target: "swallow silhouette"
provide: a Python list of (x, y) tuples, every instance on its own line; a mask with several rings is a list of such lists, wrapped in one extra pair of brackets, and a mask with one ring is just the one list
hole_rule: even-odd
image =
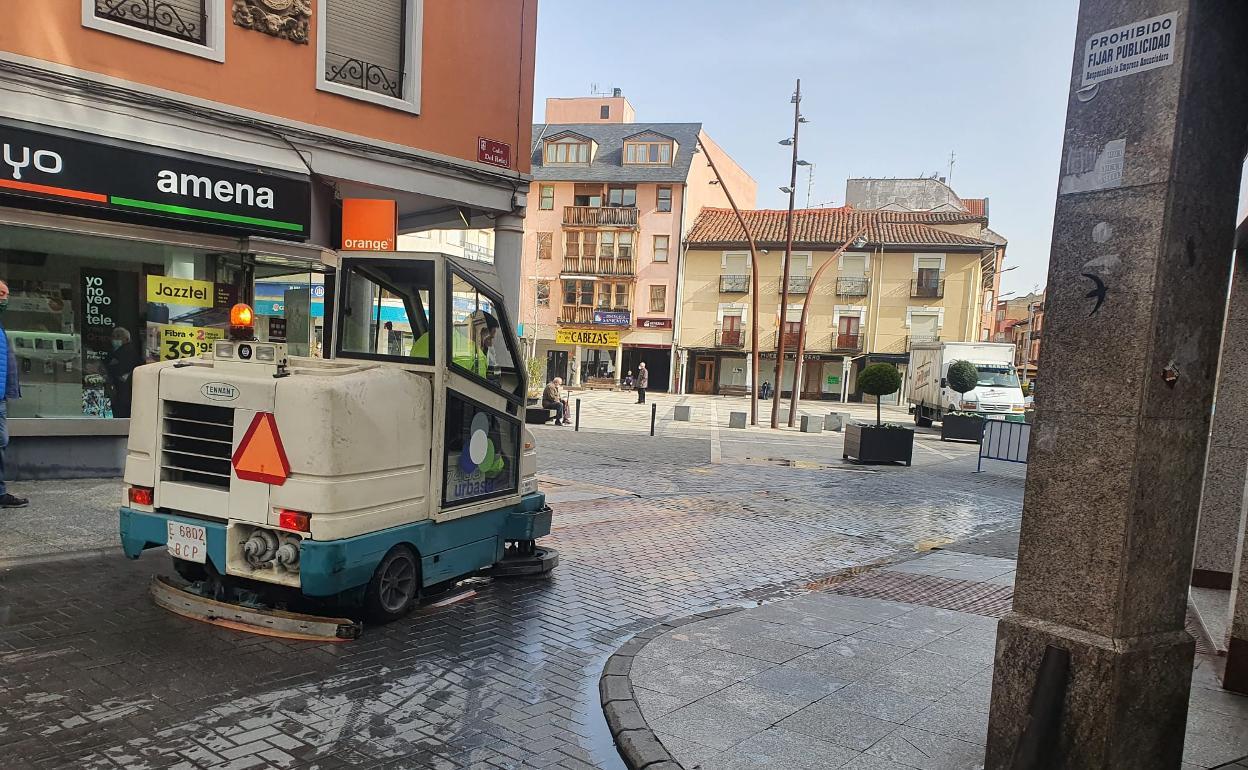
[(1088, 298), (1095, 298), (1096, 302), (1094, 307), (1090, 313), (1089, 318), (1097, 313), (1105, 300), (1107, 293), (1107, 287), (1101, 279), (1094, 274), (1083, 273), (1082, 276), (1091, 279), (1095, 284), (1095, 288), (1085, 295)]

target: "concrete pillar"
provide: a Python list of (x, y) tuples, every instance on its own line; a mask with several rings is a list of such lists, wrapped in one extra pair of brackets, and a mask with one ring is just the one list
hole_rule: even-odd
[[(1178, 768), (1181, 762), (1195, 643), (1183, 628), (1202, 476), (1232, 248), (1240, 161), (1244, 156), (1248, 82), (1248, 5), (1240, 0), (1084, 0), (1080, 9), (1046, 295), (1046, 341), (1040, 352), (1038, 410), (1030, 450), (1013, 610), (999, 625), (985, 766), (991, 770), (1011, 769), (1023, 735), (1038, 746), (1035, 768)], [(1087, 90), (1081, 89), (1089, 45), (1121, 26), (1134, 31), (1136, 23), (1169, 14), (1170, 41), (1153, 40), (1144, 58), (1164, 65), (1130, 69)], [(1070, 668), (1042, 686), (1059, 692), (1060, 717), (1051, 733), (1028, 716), (1041, 662), (1049, 646), (1068, 652)], [(1088, 67), (1091, 73), (1106, 71), (1103, 60)], [(1110, 46), (1114, 55), (1131, 57), (1131, 51)]]
[(1227, 589), (1231, 587), (1242, 515), (1245, 479), (1248, 474), (1248, 346), (1244, 342), (1248, 327), (1248, 276), (1244, 275), (1245, 264), (1234, 271), (1222, 344), (1212, 426), (1207, 455), (1192, 578), (1192, 586)]
[(615, 380), (615, 386), (618, 391), (621, 384), (623, 365), (623, 348), (622, 343), (617, 343), (615, 354), (614, 370)]
[(495, 240), (494, 247), (494, 263), (500, 282), (508, 315), (515, 324), (520, 314), (521, 279), (523, 256), (523, 222), (524, 210), (517, 212), (498, 215), (494, 223)]
[(569, 367), (570, 371), (569, 376), (572, 385), (580, 386), (580, 370), (582, 358), (582, 346), (576, 345), (574, 351), (574, 360), (570, 362)]

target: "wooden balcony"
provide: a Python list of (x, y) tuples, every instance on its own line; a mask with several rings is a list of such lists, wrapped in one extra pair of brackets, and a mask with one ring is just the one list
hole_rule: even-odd
[(800, 336), (799, 332), (776, 332), (773, 349), (778, 348), (781, 334), (783, 334), (784, 345), (786, 352), (791, 352), (796, 350)]
[(739, 349), (744, 347), (744, 331), (740, 329), (732, 330), (718, 330), (716, 334), (716, 340), (715, 347), (722, 348)]
[(579, 256), (566, 256), (564, 260), (563, 273), (574, 275), (589, 275), (619, 277), (632, 277), (636, 274), (633, 260), (628, 257)]
[(859, 334), (834, 334), (831, 339), (833, 351), (859, 352), (862, 348), (863, 340), (863, 335)]
[(632, 322), (631, 310), (627, 308), (598, 308), (587, 306), (571, 306), (563, 305), (560, 311), (559, 324), (578, 325), (585, 325), (612, 328), (629, 328)]
[(569, 227), (599, 227), (603, 226), (636, 228), (638, 223), (638, 216), (639, 210), (635, 207), (604, 207), (582, 206), (564, 206), (563, 225)]

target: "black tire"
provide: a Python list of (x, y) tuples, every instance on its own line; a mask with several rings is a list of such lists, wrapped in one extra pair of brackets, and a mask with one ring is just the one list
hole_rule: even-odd
[(208, 577), (208, 571), (206, 565), (181, 559), (171, 556), (174, 570), (181, 578), (189, 583), (195, 583), (205, 581)]
[(380, 623), (387, 623), (403, 617), (411, 611), (420, 597), (420, 566), (415, 554), (410, 547), (401, 544), (393, 547), (379, 563), (366, 589), (365, 596), (365, 606), (369, 620)]

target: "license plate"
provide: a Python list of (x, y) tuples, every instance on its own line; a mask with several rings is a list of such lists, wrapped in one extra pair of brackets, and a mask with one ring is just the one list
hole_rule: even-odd
[(199, 563), (206, 563), (206, 527), (169, 520), (167, 524), (167, 550), (173, 557)]

